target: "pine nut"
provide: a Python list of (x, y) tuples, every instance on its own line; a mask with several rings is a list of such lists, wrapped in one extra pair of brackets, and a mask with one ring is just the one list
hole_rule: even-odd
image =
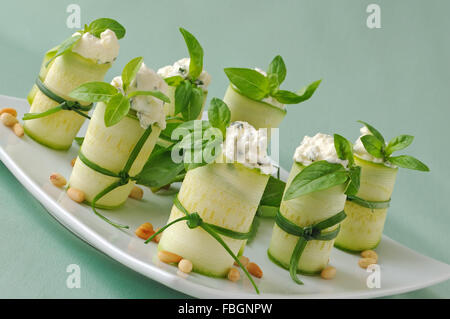
[(321, 273), (321, 277), (324, 279), (329, 280), (334, 278), (336, 274), (336, 268), (331, 266), (327, 266), (327, 267), (323, 269)]
[(17, 111), (13, 108), (4, 108), (0, 110), (0, 115), (4, 113), (8, 113), (15, 117), (17, 117)]
[[(239, 256), (238, 258), (242, 265), (245, 267), (247, 266), (249, 262), (249, 258), (244, 256)], [(235, 266), (239, 266), (239, 265), (235, 260), (234, 264)]]
[(13, 132), (14, 132), (16, 136), (21, 137), (25, 136), (24, 135), (24, 130), (21, 124), (19, 123), (15, 123), (13, 126)]
[(192, 270), (193, 269), (193, 265), (191, 261), (186, 259), (182, 259), (178, 264), (178, 269), (184, 273), (190, 273)]
[(181, 261), (182, 259), (182, 257), (176, 254), (166, 251), (158, 251), (158, 256), (159, 260), (165, 263), (177, 263)]
[(259, 266), (256, 263), (250, 262), (246, 267), (249, 273), (254, 276), (258, 278), (261, 278), (263, 276), (263, 272)]
[(371, 258), (362, 258), (360, 259), (359, 259), (358, 263), (360, 267), (366, 269), (369, 265), (374, 264), (376, 264), (377, 261), (375, 259)]
[(0, 118), (2, 122), (5, 126), (11, 127), (15, 125), (14, 124), (18, 123), (18, 122), (17, 118), (10, 114), (11, 113), (6, 113), (1, 114)]
[(138, 237), (146, 240), (156, 232), (153, 229), (153, 228), (152, 224), (147, 222), (141, 225), (136, 229), (135, 233)]
[(57, 173), (54, 173), (50, 175), (50, 180), (53, 185), (60, 188), (66, 185), (67, 181), (66, 180), (61, 174)]
[(80, 190), (73, 188), (69, 188), (67, 191), (67, 195), (74, 201), (78, 203), (80, 203), (84, 201), (85, 199), (85, 193)]
[(76, 157), (72, 159), (71, 162), (71, 166), (74, 167), (75, 163), (77, 158)]
[(143, 191), (140, 187), (136, 186), (134, 186), (131, 191), (129, 195), (129, 197), (137, 200), (141, 200), (143, 197)]
[(230, 281), (235, 282), (239, 280), (240, 278), (240, 274), (238, 270), (239, 269), (234, 268), (230, 268), (229, 272), (228, 273), (227, 277)]
[[(160, 239), (161, 239), (162, 233), (160, 233), (156, 235), (152, 240), (153, 242), (158, 243), (159, 243)], [(160, 230), (160, 228), (156, 228), (155, 231), (156, 232)]]
[(378, 256), (376, 252), (372, 250), (366, 250), (361, 252), (361, 257), (366, 258), (370, 258), (375, 259), (376, 263), (378, 260)]

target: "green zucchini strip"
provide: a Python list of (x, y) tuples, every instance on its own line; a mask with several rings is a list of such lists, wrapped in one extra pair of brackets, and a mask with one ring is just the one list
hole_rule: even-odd
[(79, 159), (87, 166), (93, 170), (101, 174), (117, 178), (120, 179), (113, 183), (97, 194), (91, 202), (91, 206), (95, 214), (113, 226), (117, 228), (124, 228), (128, 230), (129, 226), (116, 223), (107, 218), (98, 212), (97, 211), (95, 206), (96, 202), (104, 196), (118, 187), (125, 185), (131, 180), (135, 180), (136, 177), (128, 175), (130, 170), (139, 153), (150, 135), (152, 131), (152, 127), (150, 125), (144, 132), (134, 147), (123, 169), (119, 173), (115, 173), (109, 170), (104, 168), (97, 164), (89, 160), (80, 150), (79, 155)]
[(284, 231), (299, 238), (291, 256), (289, 270), (291, 278), (298, 284), (303, 285), (303, 283), (297, 276), (297, 269), (299, 260), (308, 241), (313, 240), (319, 240), (328, 241), (336, 238), (340, 230), (340, 226), (336, 229), (331, 231), (322, 233), (322, 230), (338, 224), (346, 218), (346, 213), (342, 211), (316, 224), (303, 227), (300, 227), (283, 216), (278, 209), (275, 219), (276, 224)]
[(172, 225), (181, 221), (187, 221), (187, 226), (191, 229), (198, 227), (202, 228), (207, 232), (222, 245), (225, 250), (230, 254), (236, 262), (242, 269), (252, 284), (256, 291), (259, 295), (259, 290), (257, 286), (251, 277), (247, 270), (241, 263), (239, 259), (231, 250), (228, 246), (219, 235), (219, 234), (227, 237), (240, 240), (244, 240), (248, 239), (252, 237), (254, 232), (253, 227), (249, 232), (245, 233), (235, 231), (221, 227), (216, 225), (205, 223), (197, 212), (189, 213), (184, 207), (176, 196), (174, 199), (174, 205), (182, 212), (186, 215), (175, 220), (166, 225), (160, 229), (145, 241), (146, 244), (159, 234)]
[(79, 102), (66, 100), (53, 92), (45, 85), (39, 77), (36, 80), (36, 85), (42, 93), (59, 104), (59, 105), (52, 108), (44, 112), (38, 113), (27, 113), (23, 115), (23, 120), (28, 120), (40, 118), (45, 117), (62, 110), (66, 110), (73, 111), (82, 116), (86, 118), (90, 119), (90, 116), (82, 112), (91, 110), (93, 104), (86, 106), (82, 106)]

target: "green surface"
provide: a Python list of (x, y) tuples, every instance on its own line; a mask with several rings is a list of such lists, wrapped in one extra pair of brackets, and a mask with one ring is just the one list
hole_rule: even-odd
[[(197, 36), (205, 50), (205, 66), (213, 78), (208, 97), (223, 97), (228, 83), (222, 67), (240, 67), (265, 66), (277, 53), (283, 56), (289, 70), (283, 88), (294, 90), (318, 78), (324, 79), (312, 100), (298, 105), (288, 106), (288, 113), (281, 126), (281, 162), (284, 167), (290, 167), (292, 154), (304, 135), (338, 132), (352, 140), (358, 136), (358, 119), (369, 121), (389, 137), (404, 133), (417, 136), (407, 153), (421, 158), (431, 169), (431, 174), (403, 170), (399, 172), (385, 231), (392, 238), (428, 256), (450, 263), (450, 255), (448, 250), (450, 217), (447, 199), (450, 192), (450, 174), (448, 141), (450, 53), (450, 41), (448, 36), (450, 1), (376, 1), (382, 9), (382, 29), (366, 28), (366, 6), (374, 1), (299, 1), (240, 0), (226, 1), (197, 0), (188, 1), (77, 1), (81, 6), (82, 24), (101, 16), (116, 18), (127, 28), (127, 37), (121, 41), (120, 56), (105, 79), (110, 80), (132, 57), (143, 56), (148, 67), (157, 68), (187, 55), (186, 47), (177, 27), (183, 26)], [(15, 179), (4, 166), (0, 164), (0, 297), (117, 297), (156, 298), (184, 296), (133, 272), (85, 244), (52, 219)], [(66, 8), (72, 1), (17, 1), (2, 2), (0, 9), (0, 94), (25, 97), (37, 76), (44, 53), (73, 32), (65, 27)], [(450, 297), (450, 281), (436, 286), (400, 296), (405, 297)], [(82, 289), (66, 289), (66, 266), (72, 263), (79, 264), (82, 270)]]

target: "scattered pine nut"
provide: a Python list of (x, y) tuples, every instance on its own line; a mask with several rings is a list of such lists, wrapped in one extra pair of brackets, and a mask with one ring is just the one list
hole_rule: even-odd
[(78, 203), (80, 203), (84, 201), (85, 199), (85, 195), (82, 191), (75, 188), (69, 188), (67, 191), (67, 195), (74, 201)]
[(18, 122), (17, 118), (10, 114), (5, 112), (6, 113), (1, 114), (0, 117), (1, 120), (4, 125), (10, 127), (14, 126), (14, 124), (18, 123)]
[(240, 274), (238, 270), (239, 269), (234, 268), (230, 268), (229, 272), (228, 273), (227, 277), (230, 281), (235, 282), (239, 280), (240, 278)]
[(246, 267), (249, 273), (254, 276), (258, 278), (261, 278), (263, 276), (263, 272), (259, 266), (256, 263), (250, 262)]
[(190, 273), (192, 270), (193, 269), (193, 265), (191, 261), (186, 259), (182, 259), (178, 264), (178, 269), (184, 273)]
[(154, 234), (155, 232), (153, 229), (153, 228), (152, 224), (147, 222), (141, 225), (136, 229), (135, 233), (138, 237), (146, 240)]
[(131, 191), (129, 195), (129, 197), (137, 200), (141, 200), (143, 197), (143, 189), (137, 186), (134, 186)]
[(182, 259), (182, 257), (176, 254), (166, 251), (161, 250), (163, 251), (158, 251), (157, 255), (160, 261), (164, 262), (165, 263), (177, 263), (181, 261)]
[(4, 113), (8, 113), (15, 117), (17, 117), (17, 111), (13, 108), (4, 108), (0, 110), (0, 115)]
[(50, 175), (50, 180), (53, 185), (60, 188), (66, 185), (67, 181), (66, 180), (61, 174), (57, 173), (54, 173)]
[[(244, 256), (239, 256), (238, 258), (242, 265), (245, 267), (247, 266), (249, 262), (249, 258)], [(239, 266), (239, 265), (235, 260), (234, 264), (235, 266)]]
[(336, 273), (337, 272), (335, 267), (329, 266), (328, 266), (322, 270), (321, 275), (322, 278), (328, 280), (333, 279), (335, 277)]
[(362, 258), (360, 259), (359, 259), (358, 263), (360, 267), (366, 269), (369, 265), (374, 264), (376, 264), (377, 261), (375, 259), (371, 258)]
[(361, 252), (361, 257), (366, 258), (371, 258), (375, 260), (377, 263), (378, 259), (378, 256), (376, 252), (372, 250), (366, 250)]
[[(153, 242), (158, 243), (159, 243), (160, 239), (161, 239), (162, 233), (160, 233), (156, 235), (152, 240)], [(156, 227), (155, 232), (157, 232), (161, 229), (159, 228), (157, 228)]]
[(76, 157), (72, 159), (71, 162), (71, 166), (74, 167), (75, 163), (77, 158)]
[(24, 130), (21, 124), (19, 123), (15, 123), (12, 128), (15, 135), (19, 137), (23, 137), (24, 135)]

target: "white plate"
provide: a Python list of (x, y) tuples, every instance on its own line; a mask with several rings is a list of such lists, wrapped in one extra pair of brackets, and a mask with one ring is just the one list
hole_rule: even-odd
[[(370, 274), (358, 266), (359, 257), (334, 249), (330, 258), (331, 264), (338, 269), (336, 278), (328, 282), (317, 277), (300, 276), (305, 284), (301, 287), (292, 281), (287, 271), (270, 262), (266, 254), (271, 234), (272, 222), (264, 219), (260, 226), (257, 237), (246, 249), (245, 255), (260, 266), (264, 272), (263, 278), (256, 280), (262, 294), (258, 297), (246, 277), (238, 283), (232, 283), (224, 279), (216, 279), (197, 274), (184, 275), (177, 272), (176, 267), (160, 263), (156, 257), (156, 244), (152, 243), (145, 245), (143, 241), (135, 236), (134, 231), (142, 222), (150, 222), (156, 226), (165, 225), (172, 202), (172, 196), (154, 195), (146, 188), (143, 201), (130, 200), (121, 208), (115, 211), (103, 211), (106, 216), (118, 222), (130, 225), (130, 231), (121, 231), (111, 226), (94, 215), (89, 206), (76, 204), (67, 197), (64, 191), (53, 186), (49, 181), (49, 175), (54, 172), (59, 172), (68, 178), (71, 170), (70, 162), (76, 155), (79, 147), (75, 145), (67, 152), (52, 151), (36, 143), (26, 136), (20, 139), (7, 127), (0, 125), (0, 158), (13, 174), (56, 219), (75, 234), (109, 256), (130, 268), (173, 289), (195, 297), (204, 298), (361, 298), (376, 297), (402, 293), (426, 287), (450, 279), (450, 266), (420, 254), (384, 236), (377, 250), (380, 257), (381, 288), (368, 288), (366, 282)], [(0, 95), (0, 106), (8, 106), (16, 108), (20, 117), (28, 108), (28, 104), (25, 100)]]

